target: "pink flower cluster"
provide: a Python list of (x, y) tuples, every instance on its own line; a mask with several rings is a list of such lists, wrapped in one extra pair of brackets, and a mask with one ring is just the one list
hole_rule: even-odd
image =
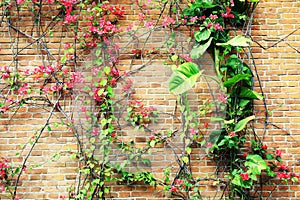
[[(10, 77), (11, 72), (9, 68), (10, 67), (5, 66), (4, 68), (4, 72), (3, 70), (1, 77), (3, 80), (9, 79), (11, 76)], [(2, 71), (1, 67), (0, 70), (1, 71)]]
[(225, 13), (221, 13), (221, 16), (224, 18), (234, 18), (234, 16), (231, 12), (231, 9), (227, 7), (226, 10), (226, 12)]
[(168, 27), (167, 26), (175, 24), (175, 20), (169, 16), (165, 16), (161, 17), (165, 20), (162, 21), (162, 26), (164, 27)]

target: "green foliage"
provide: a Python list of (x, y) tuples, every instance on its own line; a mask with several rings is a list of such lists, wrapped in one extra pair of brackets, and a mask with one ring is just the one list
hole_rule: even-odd
[(206, 51), (210, 46), (212, 42), (212, 38), (213, 40), (212, 36), (208, 41), (203, 44), (197, 44), (196, 42), (196, 44), (193, 48), (190, 53), (191, 57), (191, 58), (196, 59), (200, 58)]
[(246, 126), (249, 122), (250, 121), (256, 118), (254, 117), (256, 116), (250, 116), (244, 119), (239, 121), (235, 126), (234, 131), (236, 132), (243, 131), (241, 130), (245, 129)]
[(250, 46), (251, 42), (252, 42), (251, 39), (247, 38), (246, 38), (243, 36), (239, 35), (235, 37), (224, 43), (216, 43), (217, 46), (229, 46), (227, 45), (231, 46), (246, 47)]
[(189, 62), (181, 64), (177, 69), (175, 69), (173, 74), (170, 79), (169, 84), (169, 91), (177, 95), (185, 92), (192, 88), (195, 84), (198, 78), (200, 77), (201, 73), (198, 66), (194, 63)]

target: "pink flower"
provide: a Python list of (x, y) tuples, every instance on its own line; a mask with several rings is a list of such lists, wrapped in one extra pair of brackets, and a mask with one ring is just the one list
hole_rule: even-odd
[(231, 10), (231, 9), (227, 7), (226, 9), (226, 13), (221, 13), (221, 16), (224, 18), (234, 18), (234, 16), (231, 12), (230, 14)]
[(278, 168), (278, 170), (283, 171), (287, 171), (289, 167), (285, 165), (280, 165)]
[(234, 5), (234, 0), (230, 0), (231, 6), (232, 8)]
[(5, 79), (10, 78), (10, 74), (8, 73), (3, 73), (2, 75), (2, 79)]
[(70, 43), (66, 43), (64, 47), (64, 49), (69, 49), (71, 47)]
[(190, 22), (194, 22), (198, 20), (198, 16), (194, 16), (196, 17), (191, 17), (190, 20)]
[(112, 68), (111, 71), (114, 76), (117, 77), (119, 76), (119, 72), (117, 68)]
[(5, 191), (5, 187), (3, 185), (0, 189), (3, 194)]
[(219, 93), (218, 97), (218, 101), (223, 103), (227, 103), (227, 99), (228, 97), (225, 93), (221, 92), (222, 93)]
[(228, 134), (231, 138), (232, 137), (239, 136), (233, 131)]
[(77, 20), (77, 16), (68, 14), (65, 16), (65, 22), (70, 23), (78, 21)]
[(132, 24), (131, 24), (127, 26), (126, 29), (128, 31), (132, 30), (132, 29), (134, 25)]
[(93, 26), (92, 25), (89, 29), (89, 31), (93, 33), (97, 33), (98, 29), (97, 27)]
[(218, 23), (214, 25), (214, 29), (217, 30), (224, 31), (224, 28)]
[(195, 134), (199, 133), (197, 132), (199, 131), (193, 128), (191, 128), (190, 130), (190, 134), (192, 138)]
[(175, 24), (175, 20), (172, 18), (168, 16), (167, 16), (165, 20), (162, 21), (163, 28), (164, 27), (166, 27), (171, 24)]
[(249, 176), (248, 173), (241, 173), (240, 176), (241, 176), (243, 181), (248, 180), (249, 180)]
[(148, 22), (147, 22), (143, 25), (149, 28), (153, 28), (153, 27), (155, 24), (155, 22), (150, 21)]
[(145, 15), (143, 13), (139, 13), (138, 16), (139, 17), (138, 21), (140, 21), (140, 22), (145, 20)]
[(18, 93), (19, 95), (23, 95), (27, 94), (28, 86), (28, 84), (26, 83), (24, 83), (24, 86), (19, 88)]
[(150, 141), (155, 139), (156, 137), (153, 135), (149, 136), (148, 138)]
[(192, 62), (193, 61), (189, 54), (186, 54), (182, 55), (182, 57), (185, 61), (190, 62)]
[(17, 3), (18, 5), (25, 2), (25, 0), (17, 0)]
[(176, 184), (180, 186), (181, 185), (184, 183), (184, 180), (178, 179), (174, 182), (176, 182)]
[(207, 148), (211, 148), (212, 147), (212, 143), (207, 143)]
[(219, 17), (216, 15), (210, 14), (209, 18), (212, 19), (217, 19)]
[(280, 150), (277, 150), (276, 149), (275, 154), (277, 157), (281, 157), (282, 153)]
[(207, 26), (207, 28), (209, 28), (213, 26), (213, 23), (209, 22)]
[(176, 192), (177, 190), (178, 189), (174, 186), (171, 186), (170, 190), (168, 191), (171, 192)]
[(93, 136), (97, 136), (99, 134), (99, 130), (95, 127), (93, 127), (92, 134)]

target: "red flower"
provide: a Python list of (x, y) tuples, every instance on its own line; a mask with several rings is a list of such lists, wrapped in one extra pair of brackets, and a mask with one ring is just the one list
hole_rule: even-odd
[(268, 148), (266, 144), (265, 144), (260, 147), (263, 149), (267, 149)]
[(240, 176), (241, 176), (243, 181), (248, 180), (249, 180), (249, 175), (246, 173), (241, 173)]
[(176, 184), (180, 186), (181, 185), (184, 183), (184, 180), (178, 179), (174, 182), (176, 182)]
[(282, 152), (280, 150), (276, 150), (275, 153), (275, 154), (277, 157), (281, 157)]
[(286, 179), (290, 178), (289, 174), (288, 174), (284, 172), (278, 172), (277, 175), (278, 178), (281, 179)]
[(207, 129), (209, 125), (207, 122), (204, 124), (204, 128)]
[(1, 177), (4, 178), (6, 174), (7, 173), (3, 170), (1, 170), (0, 173)]
[(169, 191), (170, 192), (176, 192), (177, 190), (178, 189), (174, 186), (172, 186)]
[(155, 138), (154, 134), (153, 136), (152, 134), (151, 137), (150, 135), (148, 139), (150, 140), (154, 140)]
[(228, 134), (231, 138), (232, 137), (239, 136), (233, 131)]
[(278, 170), (283, 171), (287, 171), (288, 170), (288, 166), (284, 165), (280, 165), (278, 168)]

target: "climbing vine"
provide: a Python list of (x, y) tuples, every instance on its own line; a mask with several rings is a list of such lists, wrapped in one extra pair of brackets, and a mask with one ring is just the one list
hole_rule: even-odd
[[(162, 1), (153, 1), (154, 5), (137, 0), (136, 5), (138, 9), (136, 24), (121, 26), (126, 12), (124, 7), (111, 5), (109, 1), (94, 1), (56, 0), (42, 1), (21, 0), (13, 1), (7, 0), (0, 3), (2, 14), (0, 24), (6, 27), (1, 30), (10, 36), (10, 46), (13, 58), (11, 63), (0, 68), (1, 80), (0, 115), (11, 114), (10, 120), (24, 107), (37, 107), (48, 112), (44, 122), (22, 146), (17, 156), (22, 157), (22, 162), (11, 164), (7, 158), (0, 158), (0, 184), (2, 192), (12, 199), (18, 199), (18, 191), (20, 180), (26, 170), (34, 170), (34, 164), (27, 161), (46, 131), (52, 132), (55, 128), (71, 132), (76, 141), (77, 149), (68, 149), (67, 154), (78, 163), (76, 180), (60, 198), (79, 199), (112, 198), (111, 187), (116, 184), (132, 184), (138, 182), (164, 189), (165, 194), (186, 199), (200, 199), (209, 198), (199, 189), (204, 181), (213, 181), (212, 185), (223, 187), (223, 192), (214, 198), (233, 199), (238, 196), (242, 199), (262, 198), (262, 193), (255, 187), (266, 183), (277, 175), (280, 180), (298, 182), (299, 175), (289, 171), (289, 166), (281, 164), (281, 151), (277, 149), (269, 149), (255, 132), (255, 114), (253, 110), (253, 100), (264, 100), (262, 93), (254, 90), (254, 74), (252, 69), (255, 64), (251, 51), (251, 37), (250, 32), (254, 13), (258, 0), (224, 0), (220, 1), (204, 0), (190, 1), (186, 4), (178, 0)], [(146, 105), (141, 98), (134, 97), (134, 84), (131, 77), (145, 68), (156, 58), (162, 58), (172, 71), (169, 83), (169, 91), (177, 97), (175, 113), (169, 114), (180, 123), (165, 130), (156, 130), (153, 126), (163, 114), (153, 105)], [(139, 169), (139, 164), (151, 167), (151, 160), (145, 156), (158, 147), (167, 147), (173, 151), (177, 166), (175, 172), (168, 167), (163, 170), (163, 177), (158, 178), (153, 172)], [(218, 96), (213, 99), (205, 99), (196, 111), (188, 98), (198, 81), (202, 77), (212, 80), (218, 85)], [(205, 149), (207, 155), (201, 159), (215, 161), (216, 172), (213, 176), (197, 177), (193, 172), (193, 152), (198, 149)], [(35, 45), (41, 60), (40, 65), (24, 67), (18, 57), (30, 45)], [(149, 136), (142, 147), (137, 145), (134, 140), (125, 140), (122, 136), (125, 126), (136, 132), (146, 132)], [(146, 49), (151, 36), (158, 28), (166, 32), (166, 41), (158, 48)], [(198, 62), (206, 52), (211, 55), (217, 77), (208, 76)], [(22, 28), (21, 12), (32, 12), (34, 35)], [(137, 61), (142, 63), (139, 67), (121, 71), (119, 62), (124, 54), (131, 57), (130, 65)], [(47, 41), (59, 37), (58, 52), (52, 52)], [(24, 47), (18, 42), (22, 38), (28, 40), (28, 45)], [(156, 17), (149, 14), (151, 9), (160, 12)], [(217, 131), (209, 126), (215, 122), (219, 124)], [(52, 158), (58, 160), (62, 153), (58, 152)], [(128, 43), (117, 42), (127, 37)], [(180, 149), (175, 143), (180, 138)], [(65, 107), (66, 102), (71, 102), (72, 106)], [(190, 38), (187, 34), (184, 30), (190, 30)], [(223, 117), (213, 114), (224, 113)], [(132, 166), (137, 166), (132, 172)], [(127, 158), (118, 160), (122, 156)]]

